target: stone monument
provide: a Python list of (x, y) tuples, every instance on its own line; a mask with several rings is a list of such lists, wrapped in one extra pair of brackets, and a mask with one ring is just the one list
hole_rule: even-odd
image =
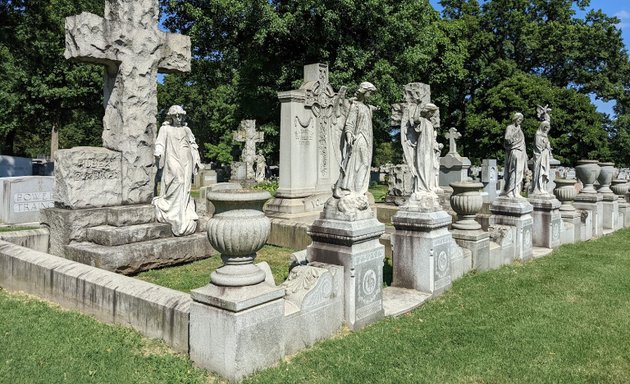
[(105, 65), (103, 136), (103, 148), (81, 147), (57, 151), (55, 163), (55, 208), (42, 210), (42, 221), (50, 227), (50, 253), (101, 268), (123, 273), (135, 273), (141, 270), (207, 257), (213, 251), (202, 233), (180, 238), (172, 238), (170, 225), (156, 222), (154, 207), (149, 203), (153, 197), (155, 172), (154, 163), (154, 151), (156, 136), (157, 92), (156, 78), (158, 72), (185, 72), (190, 70), (191, 47), (190, 37), (158, 31), (159, 0), (106, 0), (104, 18), (88, 13), (66, 18), (66, 58)]
[(491, 216), (490, 217), (490, 226), (503, 225), (508, 225), (515, 228), (514, 245), (514, 257), (519, 260), (526, 260), (532, 257), (533, 252), (532, 245), (532, 229), (533, 221), (532, 216), (533, 206), (520, 194), (523, 187), (523, 180), (527, 167), (527, 159), (525, 139), (520, 125), (524, 116), (520, 113), (515, 113), (512, 118), (512, 124), (507, 127), (504, 138), (504, 144), (506, 152), (504, 171), (504, 186), (499, 197), (490, 205)]
[(601, 170), (597, 160), (588, 160), (584, 159), (578, 161), (575, 169), (578, 180), (583, 184), (583, 187), (574, 200), (573, 206), (577, 209), (587, 211), (591, 222), (591, 228), (583, 228), (584, 232), (581, 236), (582, 239), (589, 239), (592, 237), (599, 237), (603, 235), (603, 195), (598, 193), (593, 184), (597, 180)]
[(259, 151), (257, 156), (256, 157), (256, 173), (255, 178), (256, 182), (261, 182), (265, 180), (266, 178), (266, 161), (265, 157), (262, 152), (263, 151)]
[(410, 83), (404, 86), (404, 101), (392, 106), (392, 125), (400, 128), (402, 145), (405, 159), (411, 170), (413, 178), (413, 191), (410, 197), (392, 218), (395, 231), (392, 236), (393, 252), (395, 256), (393, 270), (393, 285), (397, 287), (413, 289), (430, 294), (438, 294), (449, 288), (452, 280), (451, 273), (456, 267), (452, 266), (453, 258), (462, 252), (454, 241), (448, 229), (452, 221), (451, 216), (443, 210), (439, 202), (438, 194), (440, 190), (437, 177), (439, 168), (435, 167), (437, 154), (434, 150), (437, 142), (435, 128), (439, 127), (439, 108), (430, 102), (430, 86), (422, 83)]
[(308, 222), (319, 215), (331, 193), (331, 186), (338, 180), (342, 154), (339, 146), (341, 133), (344, 127), (349, 101), (345, 95), (346, 89), (342, 88), (337, 94), (329, 83), (328, 68), (326, 64), (318, 63), (304, 66), (304, 82), (299, 89), (277, 93), (281, 103), (280, 143), (280, 163), (279, 186), (274, 199), (266, 207), (267, 216)]
[(240, 129), (233, 132), (233, 140), (239, 142), (243, 142), (244, 144), (241, 154), (240, 162), (232, 162), (232, 173), (231, 182), (239, 182), (243, 184), (253, 184), (256, 180), (256, 172), (255, 165), (257, 161), (256, 148), (256, 144), (264, 142), (264, 133), (256, 130), (256, 120), (243, 120), (240, 124)]
[(184, 121), (186, 111), (180, 106), (176, 105), (169, 108), (166, 120), (160, 128), (158, 135), (154, 153), (158, 164), (158, 168), (163, 169), (160, 194), (153, 199), (152, 203), (155, 207), (158, 222), (170, 224), (172, 232), (176, 236), (190, 235), (196, 231), (198, 217), (195, 211), (195, 203), (191, 196), (192, 177), (202, 166), (196, 142), (193, 133)]
[(378, 240), (384, 232), (384, 225), (376, 220), (374, 212), (370, 207), (367, 194), (370, 178), (373, 143), (372, 114), (375, 108), (367, 103), (371, 94), (377, 89), (369, 82), (362, 82), (343, 117), (344, 124), (340, 142), (343, 153), (338, 179), (333, 188), (333, 196), (327, 200), (319, 219), (315, 220), (308, 232), (314, 241), (307, 249), (307, 261), (339, 265), (344, 266), (345, 306), (345, 321), (350, 329), (357, 329), (382, 318), (384, 314), (382, 305), (383, 287), (384, 247)]
[(551, 180), (551, 169), (550, 160), (552, 159), (551, 150), (548, 135), (550, 128), (550, 115), (551, 109), (546, 106), (537, 106), (538, 117), (541, 122), (535, 136), (533, 151), (534, 156), (533, 161), (532, 180), (528, 200), (533, 207), (533, 224), (532, 239), (533, 245), (548, 248), (555, 248), (561, 245), (561, 241), (560, 236), (561, 232), (562, 220), (559, 209), (561, 204), (552, 194), (548, 192), (548, 184)]
[(466, 157), (462, 156), (457, 152), (456, 141), (457, 139), (461, 138), (461, 134), (454, 128), (450, 128), (445, 136), (449, 141), (449, 151), (445, 156), (440, 159), (439, 182), (439, 186), (449, 186), (450, 183), (459, 182), (464, 182), (468, 180), (468, 171), (471, 165), (470, 160)]

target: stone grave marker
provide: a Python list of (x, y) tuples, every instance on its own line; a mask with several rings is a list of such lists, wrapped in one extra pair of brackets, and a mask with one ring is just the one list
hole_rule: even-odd
[(39, 210), (54, 207), (53, 189), (54, 178), (49, 176), (44, 177), (40, 176), (25, 176), (23, 177), (16, 177), (0, 178), (0, 222), (7, 224), (14, 224), (38, 222), (40, 217)]
[(239, 130), (233, 132), (233, 140), (239, 142), (243, 142), (244, 144), (241, 155), (241, 161), (232, 163), (232, 181), (245, 181), (254, 182), (256, 175), (254, 164), (256, 163), (256, 144), (264, 142), (264, 132), (256, 131), (256, 120), (244, 120), (241, 121)]

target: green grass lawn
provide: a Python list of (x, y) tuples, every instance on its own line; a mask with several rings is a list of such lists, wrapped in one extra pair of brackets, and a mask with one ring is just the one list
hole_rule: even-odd
[(388, 192), (388, 187), (387, 185), (379, 184), (375, 184), (369, 187), (369, 191), (373, 196), (375, 200), (375, 202), (384, 202), (386, 196)]
[[(222, 265), (221, 259), (218, 255), (207, 259), (179, 266), (148, 271), (138, 274), (136, 278), (156, 284), (182, 291), (188, 292), (192, 289), (198, 288), (208, 284), (210, 273)], [(291, 253), (295, 252), (295, 250), (270, 245), (266, 245), (257, 254), (256, 262), (266, 261), (270, 266), (276, 283), (279, 284), (283, 282), (288, 275), (288, 267)]]
[[(630, 383), (630, 230), (626, 229), (601, 239), (562, 247), (550, 256), (523, 265), (517, 264), (486, 273), (471, 273), (456, 282), (451, 290), (415, 311), (396, 319), (387, 319), (358, 332), (322, 342), (274, 367), (249, 378), (248, 383), (535, 383)], [(40, 302), (0, 291), (0, 383), (49, 382), (192, 382), (211, 381), (216, 378), (194, 369), (186, 358), (168, 353), (161, 343), (144, 339), (133, 331), (98, 323), (86, 316), (53, 308)], [(199, 287), (207, 282), (209, 270), (203, 270), (201, 283), (194, 285)]]
[(27, 230), (38, 229), (38, 227), (30, 226), (14, 226), (8, 225), (10, 226), (0, 226), (0, 232), (10, 232)]

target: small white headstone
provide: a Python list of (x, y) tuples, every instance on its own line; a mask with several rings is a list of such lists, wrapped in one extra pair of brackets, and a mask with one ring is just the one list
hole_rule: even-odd
[(54, 177), (50, 176), (25, 176), (23, 177), (9, 177), (0, 179), (0, 222), (7, 224), (15, 224), (22, 223), (39, 222), (39, 211), (44, 208), (50, 208), (54, 206), (53, 191)]

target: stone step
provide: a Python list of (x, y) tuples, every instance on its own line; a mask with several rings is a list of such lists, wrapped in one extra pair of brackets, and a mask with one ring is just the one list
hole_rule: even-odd
[(89, 242), (77, 242), (65, 246), (65, 258), (107, 270), (128, 275), (151, 269), (179, 264), (196, 260), (207, 258), (217, 253), (210, 245), (205, 233), (196, 233), (189, 236), (164, 238), (110, 247)]
[(107, 225), (98, 226), (87, 229), (87, 240), (96, 244), (108, 246), (114, 246), (140, 242), (162, 238), (173, 237), (170, 224), (157, 223), (139, 224), (119, 227), (115, 226)]
[(156, 221), (155, 208), (150, 204), (140, 204), (136, 205), (127, 205), (103, 208), (107, 210), (107, 224), (118, 227), (131, 225), (151, 223)]
[(395, 287), (386, 287), (383, 291), (383, 303), (384, 315), (387, 317), (396, 317), (408, 312), (420, 306), (431, 297), (431, 294), (410, 289)]

